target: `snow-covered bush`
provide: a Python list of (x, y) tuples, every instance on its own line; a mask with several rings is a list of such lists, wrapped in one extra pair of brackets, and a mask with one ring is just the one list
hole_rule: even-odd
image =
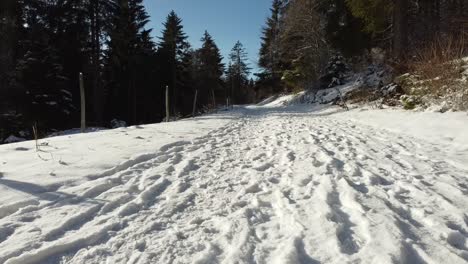
[(126, 127), (127, 126), (126, 122), (121, 120), (116, 119), (112, 119), (114, 120), (111, 120), (111, 127), (115, 129), (116, 128)]
[[(22, 115), (14, 112), (8, 112), (6, 113), (0, 114), (0, 144), (5, 143), (12, 143), (10, 136), (13, 136), (18, 138), (29, 139), (31, 138), (31, 135), (24, 126), (24, 119)], [(6, 140), (9, 139), (11, 140)]]
[(24, 138), (22, 138), (12, 135), (9, 136), (2, 142), (6, 144), (13, 143), (22, 142), (27, 140)]
[(416, 108), (416, 106), (420, 103), (418, 99), (414, 96), (410, 95), (402, 95), (400, 99), (402, 104), (404, 108), (404, 109), (408, 110), (412, 110)]
[(360, 84), (362, 87), (375, 89), (383, 87), (391, 83), (393, 78), (393, 74), (392, 70), (389, 66), (385, 65), (371, 65), (361, 74), (356, 82)]
[(380, 90), (381, 94), (385, 97), (392, 97), (400, 95), (400, 96), (404, 93), (400, 85), (399, 85), (395, 83), (392, 83), (385, 86), (383, 86)]
[(340, 85), (344, 84), (346, 82), (346, 78), (349, 76), (350, 68), (346, 62), (344, 57), (340, 55), (336, 55), (331, 57), (329, 61), (325, 70), (325, 74), (322, 75), (319, 80), (321, 88), (331, 88)]

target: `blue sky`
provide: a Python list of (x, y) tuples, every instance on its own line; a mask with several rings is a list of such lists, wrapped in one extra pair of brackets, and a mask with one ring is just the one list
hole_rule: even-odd
[(247, 50), (250, 58), (250, 66), (255, 69), (260, 45), (261, 29), (270, 11), (271, 0), (145, 0), (145, 4), (147, 11), (151, 16), (151, 21), (148, 27), (153, 28), (153, 36), (157, 37), (161, 35), (162, 25), (170, 11), (174, 10), (183, 20), (184, 29), (193, 47), (197, 48), (201, 46), (200, 38), (206, 29), (213, 37), (221, 50), (225, 58), (237, 40), (241, 41)]

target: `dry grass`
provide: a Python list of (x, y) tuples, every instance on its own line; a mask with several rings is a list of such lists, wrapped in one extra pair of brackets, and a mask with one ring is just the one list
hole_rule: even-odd
[(347, 102), (351, 104), (366, 103), (372, 102), (378, 99), (376, 95), (374, 90), (367, 88), (360, 88), (362, 89), (357, 89), (347, 93), (346, 98)]
[(415, 73), (420, 81), (418, 85), (418, 89), (413, 89), (412, 94), (437, 100), (440, 99), (447, 99), (447, 97), (453, 96), (452, 101), (455, 107), (464, 110), (468, 93), (468, 89), (467, 84), (461, 81), (462, 77), (464, 63), (462, 59), (468, 53), (467, 44), (462, 33), (459, 37), (447, 36), (440, 36), (419, 51), (412, 62), (408, 63), (408, 68)]
[(467, 52), (467, 45), (463, 36), (458, 38), (452, 37), (438, 37), (426, 47), (421, 49), (415, 56), (415, 60), (409, 63), (409, 68), (419, 76), (421, 80), (425, 81), (431, 93), (436, 94), (444, 91), (444, 86), (448, 86), (461, 77), (462, 61), (460, 60)]

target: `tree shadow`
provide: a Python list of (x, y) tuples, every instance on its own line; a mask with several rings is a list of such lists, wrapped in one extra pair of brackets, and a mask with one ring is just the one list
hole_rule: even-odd
[(4, 179), (0, 178), (0, 184), (12, 189), (35, 196), (39, 199), (53, 202), (57, 202), (61, 204), (71, 204), (83, 201), (84, 199), (83, 197), (75, 195), (57, 191), (60, 186), (52, 186), (48, 188), (46, 187), (31, 183), (24, 182)]

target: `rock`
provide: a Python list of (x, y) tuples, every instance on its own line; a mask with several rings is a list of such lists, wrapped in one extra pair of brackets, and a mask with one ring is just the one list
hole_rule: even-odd
[(382, 87), (380, 90), (383, 96), (387, 98), (389, 97), (393, 97), (400, 96), (404, 94), (404, 92), (401, 86), (395, 83), (392, 83)]

